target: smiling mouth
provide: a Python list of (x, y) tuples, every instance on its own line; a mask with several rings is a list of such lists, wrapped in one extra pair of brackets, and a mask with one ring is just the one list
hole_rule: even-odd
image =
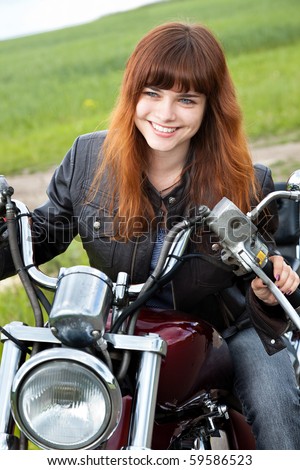
[(157, 131), (163, 133), (170, 134), (175, 132), (177, 128), (175, 127), (165, 127), (157, 124), (153, 122), (151, 122), (152, 127)]

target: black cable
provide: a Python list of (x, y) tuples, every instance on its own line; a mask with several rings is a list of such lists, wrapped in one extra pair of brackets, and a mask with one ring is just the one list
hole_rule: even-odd
[(8, 232), (8, 238), (10, 250), (14, 264), (15, 268), (24, 287), (33, 310), (35, 319), (36, 326), (43, 326), (43, 322), (44, 324), (41, 308), (34, 289), (23, 263), (20, 252), (18, 240), (17, 223), (16, 211), (15, 204), (11, 201), (10, 197), (7, 197), (6, 212), (6, 216)]
[(7, 223), (5, 222), (1, 225), (0, 230), (0, 237), (7, 229)]
[(49, 315), (51, 310), (52, 306), (48, 299), (42, 290), (37, 287), (38, 286), (33, 285), (35, 291), (38, 298), (40, 302), (44, 308), (47, 314)]
[(6, 330), (1, 325), (0, 327), (0, 331), (10, 340), (19, 347), (20, 350), (30, 355), (31, 353), (30, 349), (25, 346), (23, 342), (20, 341), (14, 337)]

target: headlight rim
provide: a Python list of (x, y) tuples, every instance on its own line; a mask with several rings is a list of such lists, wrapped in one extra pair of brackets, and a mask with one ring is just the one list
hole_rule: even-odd
[[(11, 408), (14, 419), (18, 426), (22, 431), (34, 444), (43, 449), (50, 450), (83, 450), (94, 449), (109, 438), (116, 428), (120, 420), (122, 412), (122, 397), (119, 385), (116, 379), (107, 366), (100, 360), (84, 351), (61, 347), (43, 351), (38, 353), (23, 364), (17, 372), (12, 385), (11, 394)], [(101, 381), (104, 384), (110, 399), (110, 417), (106, 428), (99, 436), (95, 434), (95, 440), (86, 445), (80, 446), (48, 446), (36, 439), (28, 430), (26, 424), (23, 420), (19, 411), (18, 400), (21, 388), (28, 374), (34, 370), (38, 366), (57, 360), (71, 361), (73, 363), (77, 363), (93, 372)]]

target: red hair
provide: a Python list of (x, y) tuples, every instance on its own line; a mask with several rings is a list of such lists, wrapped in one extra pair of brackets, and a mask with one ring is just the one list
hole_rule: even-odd
[(242, 117), (222, 48), (217, 40), (207, 28), (201, 25), (172, 22), (157, 27), (149, 32), (137, 45), (127, 63), (118, 101), (112, 114), (108, 134), (105, 140), (103, 150), (103, 159), (93, 181), (92, 190), (96, 191), (100, 184), (104, 171), (108, 176), (108, 188), (113, 188), (113, 203), (118, 206), (117, 220), (119, 216), (127, 221), (122, 232), (117, 235), (130, 239), (134, 230), (133, 224), (140, 218), (143, 226), (143, 220), (152, 220), (154, 216), (152, 205), (143, 190), (143, 184), (147, 168), (147, 144), (134, 122), (137, 103), (144, 88), (154, 86), (163, 89), (171, 89), (175, 87), (181, 91), (195, 91), (206, 95), (206, 110), (200, 129), (192, 139), (191, 143), (193, 154), (190, 189), (190, 202), (196, 205), (205, 204), (211, 208), (225, 195), (244, 211), (249, 210), (251, 197), (256, 193), (254, 171), (242, 124)]

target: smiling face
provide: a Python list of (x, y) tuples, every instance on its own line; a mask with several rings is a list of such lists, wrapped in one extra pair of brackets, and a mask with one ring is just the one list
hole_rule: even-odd
[(135, 122), (136, 126), (144, 137), (150, 149), (152, 154), (168, 153), (186, 156), (188, 151), (191, 139), (197, 132), (200, 127), (204, 115), (206, 100), (205, 95), (193, 91), (185, 92), (161, 89), (151, 86), (144, 88), (136, 107)]

